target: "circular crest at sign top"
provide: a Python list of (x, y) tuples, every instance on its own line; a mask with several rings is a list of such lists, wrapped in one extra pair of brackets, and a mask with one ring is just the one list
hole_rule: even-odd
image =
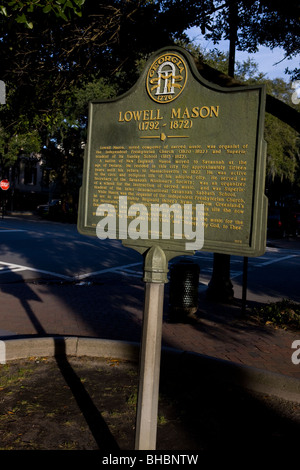
[(183, 58), (174, 53), (166, 52), (153, 61), (147, 74), (146, 82), (146, 86), (148, 93), (153, 100), (161, 104), (170, 102), (176, 99), (182, 92), (186, 84), (187, 78), (187, 67)]

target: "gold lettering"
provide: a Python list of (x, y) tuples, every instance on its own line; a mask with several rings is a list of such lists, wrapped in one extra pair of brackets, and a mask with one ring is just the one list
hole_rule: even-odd
[(135, 120), (137, 121), (137, 120), (139, 121), (141, 117), (142, 111), (133, 111), (133, 115)]
[(130, 111), (126, 111), (124, 115), (124, 120), (127, 122), (131, 121), (133, 116), (132, 112)]
[(190, 118), (190, 115), (187, 107), (186, 107), (183, 113), (182, 118)]
[(196, 118), (199, 117), (199, 107), (194, 107), (192, 108), (192, 112), (191, 116), (192, 118)]
[(173, 107), (172, 109), (171, 114), (171, 119), (175, 118), (180, 119), (181, 115), (181, 108), (178, 108), (176, 111)]
[(182, 114), (181, 109), (182, 108), (172, 108), (171, 113), (171, 119), (184, 119), (197, 118), (201, 117), (203, 119), (210, 117), (210, 118), (214, 117), (218, 118), (219, 116), (219, 105), (217, 106), (202, 106), (200, 109), (198, 106), (194, 106), (190, 111), (186, 106)]
[(149, 110), (143, 110), (143, 120), (146, 121), (144, 120), (148, 120), (150, 119), (149, 116)]
[(210, 116), (211, 118), (213, 113), (214, 114), (216, 118), (217, 117), (219, 116), (219, 106), (211, 106), (211, 111)]
[(210, 109), (206, 106), (204, 106), (200, 108), (200, 117), (202, 118), (206, 118), (208, 117), (210, 113)]
[(152, 110), (128, 110), (124, 112), (120, 111), (119, 112), (118, 122), (129, 122), (133, 120), (136, 121), (149, 121), (162, 120), (163, 118), (160, 113), (160, 109), (155, 110), (151, 109)]

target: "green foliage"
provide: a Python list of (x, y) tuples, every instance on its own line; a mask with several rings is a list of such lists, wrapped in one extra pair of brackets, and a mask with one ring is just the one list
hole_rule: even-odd
[[(300, 154), (300, 145), (299, 134), (289, 126), (272, 115), (267, 113), (265, 119), (265, 139), (267, 143), (267, 176), (271, 182), (276, 178), (282, 182), (285, 180), (291, 184), (295, 184), (294, 191), (300, 191), (300, 187), (297, 186), (296, 175), (299, 170)], [(291, 103), (292, 85), (279, 78), (272, 80), (264, 80), (268, 93), (278, 99), (286, 103), (290, 106), (296, 106)]]
[(127, 404), (135, 407), (137, 406), (138, 395), (136, 390), (135, 392), (131, 393), (131, 394), (127, 399)]
[[(300, 52), (299, 29), (299, 0), (291, 0), (284, 2), (269, 0), (187, 0), (165, 0), (161, 1), (157, 0), (154, 3), (159, 3), (166, 21), (175, 22), (178, 32), (194, 26), (199, 27), (205, 39), (217, 45), (221, 40), (235, 39), (236, 49), (252, 53), (256, 53), (260, 44), (271, 48), (280, 47), (285, 51), (286, 57), (296, 56)], [(290, 72), (296, 80), (299, 69)], [(183, 23), (186, 28), (179, 29)]]
[(77, 87), (72, 90), (72, 96), (70, 96), (65, 106), (64, 113), (65, 118), (69, 121), (69, 123), (80, 125), (82, 123), (86, 124), (86, 119), (88, 112), (88, 104), (90, 101), (111, 99), (118, 94), (118, 86), (114, 83), (106, 78), (102, 77), (98, 78), (92, 76), (91, 79), (86, 81), (80, 86)]
[[(99, 1), (85, 0), (0, 0), (0, 35), (1, 39), (0, 60), (2, 68), (2, 76), (7, 88), (7, 105), (0, 107), (0, 148), (2, 163), (9, 165), (22, 153), (29, 155), (42, 149), (51, 163), (52, 175), (64, 182), (64, 188), (77, 184), (82, 164), (83, 144), (86, 140), (86, 131), (88, 104), (91, 100), (108, 99), (120, 94), (132, 86), (149, 55), (152, 51), (178, 40), (208, 64), (226, 74), (228, 70), (228, 55), (215, 50), (205, 53), (188, 43), (184, 31), (191, 25), (201, 26), (207, 37), (217, 42), (219, 37), (229, 37), (230, 23), (228, 13), (232, 3), (219, 0), (202, 0), (197, 1), (167, 0), (160, 2), (153, 0)], [(270, 0), (258, 1), (238, 0), (237, 4), (239, 33), (237, 44), (241, 50), (255, 49), (259, 43), (270, 42), (273, 34), (273, 45), (287, 45), (286, 37), (273, 28), (285, 15), (288, 19), (292, 16), (289, 8), (286, 15), (278, 3), (272, 7)], [(268, 144), (268, 176), (287, 180), (296, 184), (300, 181), (299, 170), (299, 145), (296, 134), (289, 128), (271, 116), (267, 116), (265, 137)], [(250, 60), (236, 64), (236, 78), (248, 83), (253, 83), (264, 80), (255, 63)], [(287, 103), (291, 95), (289, 85), (274, 81), (265, 81), (269, 92)], [(296, 34), (288, 52), (292, 54), (297, 48), (298, 40)], [(262, 31), (260, 25), (269, 20), (270, 31)], [(294, 32), (294, 21), (290, 29)], [(283, 31), (288, 27), (285, 21)]]
[(3, 16), (13, 20), (17, 23), (25, 25), (29, 29), (33, 29), (34, 23), (31, 19), (33, 13), (37, 10), (47, 14), (51, 12), (57, 16), (55, 17), (61, 18), (67, 22), (73, 12), (78, 16), (82, 16), (81, 8), (86, 0), (48, 0), (44, 1), (36, 0), (11, 0), (0, 6), (0, 12)]
[[(265, 128), (264, 137), (267, 143), (267, 164), (266, 175), (268, 180), (272, 183), (276, 178), (294, 185), (294, 190), (300, 192), (299, 180), (297, 176), (299, 172), (300, 152), (300, 145), (299, 134), (291, 127), (269, 113), (266, 113), (265, 120)], [(236, 62), (235, 71), (235, 78), (245, 84), (265, 84), (267, 93), (284, 102), (293, 107), (291, 100), (292, 87), (291, 84), (280, 78), (269, 80), (265, 79), (263, 74), (259, 72), (258, 65), (249, 57), (246, 61), (240, 62)], [(214, 49), (202, 54), (202, 60), (210, 66), (227, 75), (228, 65), (228, 54)], [(201, 54), (200, 48), (194, 48), (194, 54)]]
[(33, 153), (38, 153), (41, 148), (41, 139), (37, 131), (33, 130), (35, 131), (30, 131), (25, 134), (18, 134), (13, 136), (9, 139), (7, 144), (8, 150), (6, 154), (5, 153), (5, 157), (11, 164), (15, 161), (20, 154), (27, 155), (27, 156)]
[(166, 425), (168, 422), (167, 418), (163, 415), (158, 415), (157, 420), (157, 424), (160, 426)]
[(267, 177), (274, 181), (275, 177), (279, 177), (280, 181), (287, 180), (292, 184), (295, 180), (296, 172), (298, 167), (299, 157), (299, 145), (297, 133), (284, 123), (283, 123), (273, 116), (269, 114), (266, 114), (265, 123), (265, 139), (267, 143)]
[[(178, 41), (178, 44), (185, 48), (189, 50), (193, 56), (198, 57), (206, 64), (216, 70), (228, 76), (229, 56), (228, 52), (221, 51), (216, 48), (206, 51), (202, 51), (200, 46), (185, 43), (184, 41)], [(249, 58), (242, 62), (236, 61), (235, 66), (235, 78), (241, 82), (249, 84), (253, 84), (264, 81), (264, 74), (259, 71), (258, 65), (252, 58), (248, 57)]]
[(2, 168), (2, 172), (5, 167), (14, 164), (20, 154), (28, 156), (33, 153), (38, 153), (41, 149), (41, 138), (36, 130), (31, 131), (21, 134), (10, 135), (9, 132), (5, 131), (0, 126), (0, 149)]
[(254, 308), (254, 313), (260, 321), (264, 324), (270, 324), (284, 329), (289, 328), (293, 329), (300, 330), (300, 305), (284, 298), (282, 301), (271, 303), (265, 306), (255, 309)]
[(204, 54), (203, 55), (203, 61), (208, 65), (213, 68), (214, 68), (223, 73), (226, 74), (228, 73), (228, 66), (229, 60), (228, 53), (227, 53), (220, 51), (216, 48), (213, 48), (215, 49), (209, 51)]
[(3, 128), (1, 126), (0, 129), (0, 154), (3, 154), (5, 150), (7, 135)]

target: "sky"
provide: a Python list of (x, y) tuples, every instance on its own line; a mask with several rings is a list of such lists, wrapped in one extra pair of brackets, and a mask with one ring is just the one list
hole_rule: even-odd
[[(300, 55), (296, 56), (291, 60), (286, 59), (282, 61), (284, 57), (284, 52), (281, 48), (276, 48), (272, 50), (266, 47), (261, 46), (256, 54), (252, 54), (245, 52), (236, 51), (236, 61), (242, 62), (250, 57), (258, 64), (259, 72), (266, 74), (266, 78), (270, 79), (281, 78), (288, 82), (290, 81), (290, 76), (284, 73), (286, 68), (292, 69), (300, 66)], [(195, 44), (200, 45), (202, 49), (208, 51), (216, 48), (224, 52), (228, 52), (229, 48), (229, 41), (223, 40), (218, 44), (216, 44), (203, 38), (199, 28), (195, 27), (186, 31), (191, 40), (192, 39)]]

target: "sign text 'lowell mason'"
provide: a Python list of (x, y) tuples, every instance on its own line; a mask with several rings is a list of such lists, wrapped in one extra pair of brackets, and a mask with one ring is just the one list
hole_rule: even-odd
[[(85, 156), (83, 183), (81, 191), (79, 221), (79, 232), (95, 235), (100, 232), (125, 240), (131, 239), (131, 245), (142, 252), (155, 242), (164, 248), (181, 251), (185, 248), (248, 256), (256, 256), (262, 254), (265, 248), (267, 200), (264, 194), (265, 163), (266, 147), (263, 138), (265, 91), (263, 86), (224, 88), (207, 81), (200, 76), (190, 55), (181, 48), (171, 47), (157, 52), (148, 62), (137, 83), (125, 94), (113, 100), (91, 102), (89, 109), (88, 141)], [(197, 243), (204, 234), (204, 245)]]

